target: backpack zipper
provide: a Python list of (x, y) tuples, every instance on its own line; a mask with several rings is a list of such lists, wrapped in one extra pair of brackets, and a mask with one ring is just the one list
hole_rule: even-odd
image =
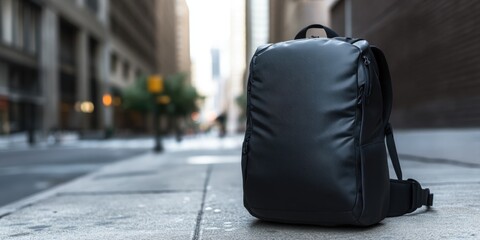
[(247, 81), (247, 110), (246, 108), (247, 125), (246, 134), (243, 146), (242, 147), (242, 154), (247, 154), (248, 152), (249, 143), (251, 135), (252, 122), (251, 115), (251, 102), (250, 98), (251, 92), (251, 87), (253, 75), (253, 67), (255, 63), (257, 55), (255, 53), (250, 63), (249, 69), (249, 73)]
[(365, 67), (365, 78), (366, 76), (365, 85), (365, 89), (362, 91), (366, 94), (365, 95), (367, 102), (365, 103), (368, 103), (368, 99), (367, 101), (368, 95), (369, 97), (371, 93), (371, 89), (370, 72), (370, 64), (371, 62), (368, 56), (364, 55), (362, 56), (363, 60), (363, 63)]
[(359, 88), (359, 93), (357, 97), (357, 105), (361, 106), (363, 98), (364, 92), (364, 84), (362, 84)]

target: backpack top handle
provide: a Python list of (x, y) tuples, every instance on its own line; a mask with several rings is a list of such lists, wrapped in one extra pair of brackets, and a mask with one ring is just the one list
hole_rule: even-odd
[(336, 32), (331, 29), (320, 24), (312, 24), (308, 26), (299, 31), (296, 35), (294, 39), (302, 39), (306, 38), (306, 34), (309, 29), (314, 28), (319, 28), (323, 29), (326, 33), (327, 37), (330, 38), (339, 37), (339, 36)]

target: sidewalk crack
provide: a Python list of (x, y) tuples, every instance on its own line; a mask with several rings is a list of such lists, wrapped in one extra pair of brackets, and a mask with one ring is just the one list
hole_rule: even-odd
[(2, 219), (2, 218), (12, 214), (14, 212), (7, 212), (7, 213), (0, 215), (0, 219)]
[(207, 169), (206, 171), (206, 175), (204, 183), (202, 198), (200, 209), (197, 216), (195, 228), (192, 240), (196, 240), (200, 239), (200, 230), (202, 218), (204, 213), (204, 209), (207, 191), (207, 190), (211, 175), (213, 166), (212, 164), (209, 164)]
[(40, 200), (39, 201), (26, 204), (12, 210), (8, 211), (3, 214), (0, 215), (0, 219), (1, 219), (10, 215), (16, 212), (25, 208), (33, 206), (33, 205), (38, 203), (39, 202), (43, 201), (44, 199)]

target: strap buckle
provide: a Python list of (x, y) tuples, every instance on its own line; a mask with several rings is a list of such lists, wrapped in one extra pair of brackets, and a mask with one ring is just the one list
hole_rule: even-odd
[(423, 189), (422, 188), (419, 182), (413, 179), (408, 179), (407, 181), (411, 183), (412, 194), (410, 195), (412, 196), (411, 201), (412, 199), (410, 210), (409, 208), (408, 213), (415, 211), (416, 209), (421, 207), (424, 205), (428, 207), (432, 206), (433, 204), (433, 194), (431, 194), (429, 188)]
[(433, 206), (433, 204), (434, 194), (429, 192), (431, 191), (427, 188), (426, 190), (428, 190), (427, 202), (426, 206), (429, 207)]

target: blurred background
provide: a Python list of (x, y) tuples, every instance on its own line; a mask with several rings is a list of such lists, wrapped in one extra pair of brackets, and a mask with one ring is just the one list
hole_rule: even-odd
[(394, 87), (394, 110), (391, 121), (395, 127), (408, 129), (480, 127), (480, 55), (480, 45), (475, 43), (479, 38), (480, 2), (468, 0), (435, 0), (413, 1), (389, 0), (84, 0), (0, 0), (0, 180), (0, 189), (10, 193), (2, 195), (1, 205), (96, 169), (103, 164), (139, 154), (154, 146), (150, 136), (162, 134), (167, 149), (180, 146), (176, 142), (201, 136), (240, 136), (245, 129), (246, 83), (249, 61), (257, 46), (270, 42), (291, 40), (298, 30), (311, 23), (320, 23), (331, 27), (341, 35), (365, 39), (384, 50), (389, 61)]

